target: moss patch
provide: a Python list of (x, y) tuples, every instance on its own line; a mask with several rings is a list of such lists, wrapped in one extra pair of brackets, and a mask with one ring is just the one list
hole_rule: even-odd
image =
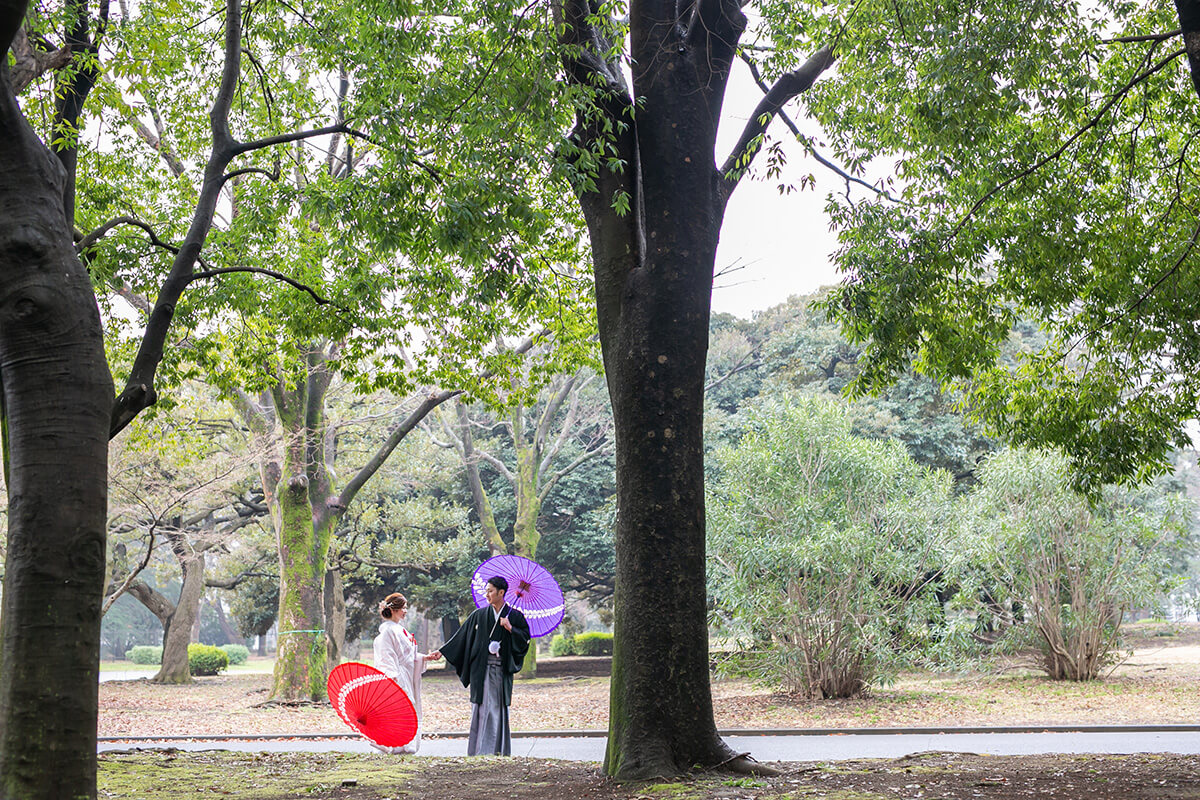
[(277, 798), (326, 797), (353, 788), (358, 796), (399, 797), (399, 789), (420, 765), (414, 758), (331, 754), (243, 754), (223, 752), (184, 753), (173, 750), (159, 753), (102, 755), (98, 763), (98, 798), (138, 798), (142, 800), (175, 800), (180, 797), (226, 796), (254, 800), (273, 800)]

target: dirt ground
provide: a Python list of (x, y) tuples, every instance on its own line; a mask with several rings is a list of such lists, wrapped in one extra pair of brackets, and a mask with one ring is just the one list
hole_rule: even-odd
[[(892, 685), (873, 690), (869, 697), (849, 700), (809, 700), (743, 681), (716, 679), (713, 684), (715, 712), (719, 728), (828, 728), (914, 726), (1197, 723), (1200, 716), (1200, 625), (1167, 628), (1133, 628), (1134, 655), (1102, 681), (1079, 683), (1053, 682), (1029, 669), (1011, 668), (998, 674), (904, 675)], [(341, 733), (346, 730), (329, 705), (266, 706), (271, 676), (263, 674), (237, 674), (198, 679), (190, 686), (156, 686), (144, 680), (101, 683), (99, 735), (103, 737), (179, 735)], [(516, 683), (511, 716), (514, 731), (607, 729), (609, 659), (603, 658), (540, 659), (538, 678)], [(433, 732), (465, 731), (470, 725), (466, 692), (451, 672), (430, 670), (423, 681), (424, 729)]]
[(411, 757), (282, 754), (170, 753), (101, 756), (98, 797), (155, 800), (218, 795), (257, 800), (290, 800), (301, 797), (316, 800), (397, 800), (401, 797), (444, 800), (660, 800), (758, 800), (818, 798), (833, 800), (1007, 800), (1011, 798), (1043, 797), (1058, 800), (1179, 800), (1200, 798), (1200, 757), (1167, 755), (994, 757), (968, 754), (924, 753), (892, 760), (821, 763), (778, 763), (779, 776), (750, 778), (724, 773), (701, 773), (669, 783), (618, 783), (601, 777), (596, 764), (516, 758), (439, 759)]
[[(601, 777), (596, 764), (526, 759), (450, 759), (372, 755), (191, 753), (164, 751), (100, 756), (99, 797), (150, 800), (218, 796), (255, 800), (335, 800), (481, 800), (758, 800), (824, 798), (831, 800), (1001, 800), (1030, 797), (1082, 800), (1200, 800), (1200, 756), (1160, 755), (1108, 756), (1057, 755), (1005, 757), (928, 752), (893, 760), (775, 764), (779, 776), (750, 778), (724, 773), (702, 773), (669, 783), (619, 784)], [(1200, 626), (1157, 628), (1143, 626), (1132, 630), (1134, 655), (1104, 680), (1079, 685), (1053, 682), (1017, 665), (998, 674), (910, 675), (859, 700), (811, 701), (741, 681), (715, 680), (712, 688), (720, 728), (934, 726), (1089, 723), (1197, 723), (1200, 713)], [(154, 686), (145, 680), (101, 683), (100, 735), (105, 737), (170, 735), (345, 732), (329, 705), (265, 705), (270, 675), (237, 674), (201, 679), (187, 687)], [(545, 659), (539, 663), (539, 677), (516, 684), (511, 718), (515, 731), (603, 729), (607, 724), (609, 659)], [(451, 674), (428, 672), (423, 692), (427, 731), (462, 731), (468, 726), (466, 691)]]

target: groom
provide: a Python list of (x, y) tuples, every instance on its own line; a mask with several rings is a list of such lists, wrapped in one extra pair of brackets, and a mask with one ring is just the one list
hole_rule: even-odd
[(494, 576), (487, 581), (485, 596), (489, 605), (475, 610), (451, 639), (444, 644), (439, 652), (454, 668), (464, 685), (470, 689), (472, 712), (467, 755), (511, 755), (509, 717), (514, 673), (520, 671), (531, 640), (530, 629), (522, 613), (503, 601), (509, 584), (502, 576)]

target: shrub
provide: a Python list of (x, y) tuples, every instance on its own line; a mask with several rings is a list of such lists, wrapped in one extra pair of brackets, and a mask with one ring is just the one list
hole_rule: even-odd
[(613, 635), (609, 633), (593, 632), (577, 635), (574, 640), (572, 649), (575, 655), (592, 656), (613, 655)]
[(125, 657), (136, 664), (143, 665), (154, 665), (161, 664), (163, 647), (159, 646), (136, 646), (125, 652)]
[(195, 676), (207, 676), (216, 675), (222, 670), (226, 669), (229, 664), (229, 658), (225, 652), (218, 647), (200, 644), (188, 644), (188, 658), (190, 673)]
[(550, 655), (554, 657), (566, 656), (575, 654), (574, 645), (574, 637), (557, 634), (552, 639), (550, 645)]
[(249, 651), (247, 647), (239, 644), (226, 644), (219, 647), (227, 656), (229, 665), (236, 665), (246, 663), (249, 657)]
[(1120, 627), (1125, 611), (1150, 604), (1171, 586), (1169, 554), (1182, 548), (1191, 511), (1170, 497), (1156, 498), (1148, 493), (1106, 489), (1093, 502), (1072, 488), (1070, 462), (1061, 452), (1014, 449), (994, 453), (979, 471), (981, 480), (969, 498), (963, 538), (979, 567), (972, 575), (980, 583), (966, 596), (988, 598), (988, 607), (977, 609), (977, 617), (993, 631), (1011, 631), (1016, 644), (1037, 643), (1042, 667), (1050, 678), (1060, 680), (1093, 680), (1120, 658)]
[(715, 599), (713, 622), (741, 653), (723, 663), (810, 697), (851, 697), (864, 693), (872, 683), (885, 683), (904, 667), (929, 657), (947, 636), (947, 621), (937, 595), (946, 580), (946, 535), (952, 507), (949, 476), (919, 467), (900, 443), (872, 441), (853, 435), (847, 414), (832, 402), (798, 397), (747, 408), (741, 415), (745, 432), (737, 444), (719, 449), (710, 462), (718, 474), (709, 484), (709, 587)]

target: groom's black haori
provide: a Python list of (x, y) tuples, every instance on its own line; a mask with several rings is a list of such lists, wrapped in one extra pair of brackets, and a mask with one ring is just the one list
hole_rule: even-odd
[[(531, 640), (530, 630), (523, 613), (507, 604), (503, 604), (498, 612), (491, 604), (473, 611), (457, 633), (440, 648), (441, 654), (454, 668), (464, 686), (469, 687), (472, 706), (472, 716), (467, 755), (511, 755), (511, 746), (508, 709), (511, 703), (513, 674), (520, 671)], [(502, 577), (492, 577), (487, 582), (502, 592), (507, 591), (507, 581)], [(507, 618), (512, 628), (511, 633), (500, 624), (500, 618)], [(489, 651), (489, 642), (499, 642), (498, 652), (494, 654)]]

